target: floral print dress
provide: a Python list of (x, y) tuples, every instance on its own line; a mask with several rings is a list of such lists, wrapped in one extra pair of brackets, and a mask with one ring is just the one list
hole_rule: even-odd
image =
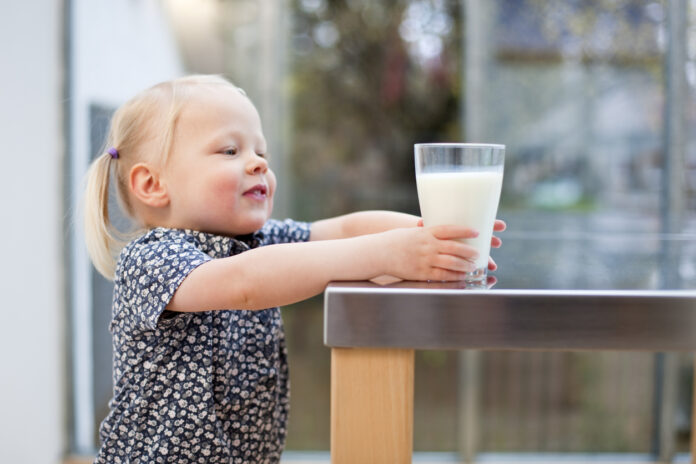
[(114, 398), (109, 402), (110, 412), (100, 427), (101, 444), (96, 463), (278, 463), (285, 439), (289, 400), (288, 366), (282, 322), (279, 308), (260, 310), (229, 310), (183, 313), (169, 312), (165, 308), (180, 284), (193, 269), (212, 259), (232, 256), (258, 246), (309, 240), (310, 227), (309, 223), (270, 220), (260, 231), (248, 236), (233, 238), (195, 231), (158, 228), (149, 231), (126, 246), (120, 255), (116, 270), (111, 329), (114, 352)]

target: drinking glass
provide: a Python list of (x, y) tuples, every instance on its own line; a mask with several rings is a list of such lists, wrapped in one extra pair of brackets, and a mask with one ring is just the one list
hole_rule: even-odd
[(447, 143), (414, 144), (415, 166), (418, 195), (422, 218), (426, 227), (449, 224), (462, 225), (478, 231), (478, 237), (462, 240), (476, 249), (480, 255), (475, 261), (476, 269), (472, 272), (466, 273), (463, 280), (469, 282), (481, 282), (486, 280), (491, 240), (501, 192), (503, 176), (505, 146), (497, 144)]

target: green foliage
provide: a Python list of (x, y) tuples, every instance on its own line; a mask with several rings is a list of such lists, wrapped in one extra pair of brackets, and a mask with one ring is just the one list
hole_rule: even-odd
[[(296, 2), (294, 24), (295, 55), (293, 59), (292, 88), (293, 100), (300, 103), (293, 108), (294, 139), (292, 149), (293, 170), (298, 179), (296, 211), (310, 219), (360, 208), (388, 208), (417, 211), (413, 165), (412, 144), (426, 141), (452, 141), (460, 139), (459, 106), (462, 102), (461, 87), (461, 36), (459, 2), (393, 0), (381, 2), (355, 1)], [(442, 51), (425, 59), (405, 37), (427, 34)], [(325, 191), (338, 193), (327, 197)], [(412, 18), (418, 12), (418, 21)]]

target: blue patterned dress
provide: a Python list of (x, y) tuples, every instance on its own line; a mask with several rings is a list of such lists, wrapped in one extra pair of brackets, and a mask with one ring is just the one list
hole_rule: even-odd
[(196, 267), (212, 259), (227, 257), (267, 244), (308, 241), (311, 225), (290, 220), (282, 221), (269, 220), (260, 232), (247, 236), (233, 238), (195, 231), (159, 228), (151, 230), (126, 246), (120, 255), (116, 270), (111, 330), (114, 350), (114, 398), (109, 402), (110, 412), (100, 427), (101, 444), (96, 463), (278, 463), (284, 445), (289, 402), (288, 370), (283, 329), (279, 307), (258, 311), (236, 310), (178, 313), (167, 311), (165, 307), (184, 278)]

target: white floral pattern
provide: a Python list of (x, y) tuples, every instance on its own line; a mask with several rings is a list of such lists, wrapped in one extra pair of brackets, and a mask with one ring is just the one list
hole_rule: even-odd
[(289, 402), (288, 365), (279, 307), (259, 311), (233, 310), (181, 313), (164, 310), (179, 285), (192, 270), (209, 260), (238, 254), (256, 246), (309, 240), (309, 223), (269, 220), (261, 231), (248, 236), (232, 238), (196, 231), (159, 228), (151, 230), (125, 247), (120, 256), (116, 271), (111, 329), (114, 349), (114, 398), (109, 402), (110, 412), (99, 428), (102, 442), (96, 463), (278, 463), (284, 445)]

